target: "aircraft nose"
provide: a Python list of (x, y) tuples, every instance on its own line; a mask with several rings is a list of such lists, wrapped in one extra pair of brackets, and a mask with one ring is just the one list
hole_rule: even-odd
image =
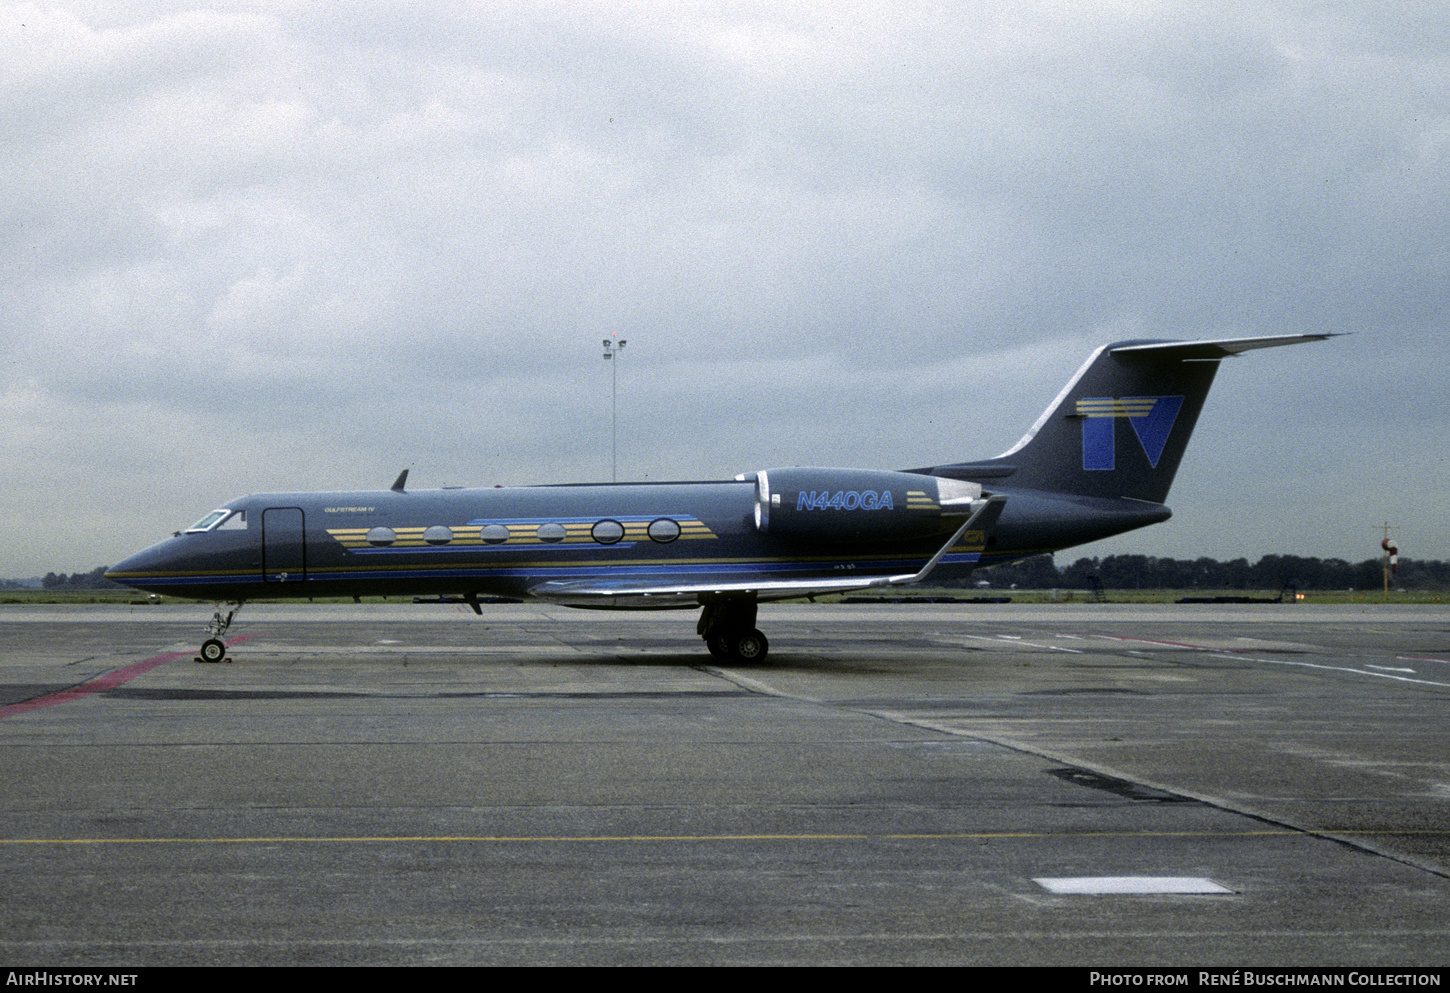
[(128, 576), (137, 570), (138, 561), (142, 557), (138, 554), (133, 554), (108, 569), (104, 574), (104, 578), (113, 582), (129, 585), (127, 581)]
[(147, 589), (148, 581), (166, 573), (168, 561), (173, 558), (170, 546), (175, 539), (168, 540), (133, 554), (113, 566), (104, 574), (108, 580), (138, 589)]

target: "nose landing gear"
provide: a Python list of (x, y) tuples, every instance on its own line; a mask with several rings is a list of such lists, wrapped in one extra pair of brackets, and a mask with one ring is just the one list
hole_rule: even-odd
[(230, 658), (226, 657), (227, 646), (221, 638), (229, 628), (235, 615), (243, 605), (243, 601), (231, 601), (226, 605), (232, 607), (223, 615), (223, 604), (218, 603), (213, 617), (206, 628), (207, 633), (212, 636), (203, 642), (194, 661), (200, 663), (209, 663), (232, 662)]

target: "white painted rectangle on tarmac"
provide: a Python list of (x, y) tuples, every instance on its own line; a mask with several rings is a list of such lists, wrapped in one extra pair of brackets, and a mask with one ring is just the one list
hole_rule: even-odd
[(1199, 877), (1157, 876), (1098, 876), (1084, 877), (1034, 878), (1034, 881), (1052, 893), (1063, 894), (1224, 894), (1234, 892), (1208, 879)]

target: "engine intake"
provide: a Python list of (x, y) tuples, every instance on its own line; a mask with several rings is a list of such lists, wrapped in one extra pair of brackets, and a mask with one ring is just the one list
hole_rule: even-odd
[(799, 467), (755, 472), (755, 523), (758, 530), (774, 536), (810, 542), (883, 541), (929, 537), (954, 530), (982, 498), (982, 486), (970, 482), (903, 472)]

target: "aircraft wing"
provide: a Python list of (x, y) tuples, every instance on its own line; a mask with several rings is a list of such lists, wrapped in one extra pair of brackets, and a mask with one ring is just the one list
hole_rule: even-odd
[(733, 579), (709, 581), (671, 580), (664, 578), (616, 578), (605, 575), (585, 579), (551, 580), (532, 587), (529, 592), (531, 596), (573, 606), (617, 607), (628, 604), (641, 607), (693, 606), (700, 595), (716, 593), (754, 593), (764, 600), (854, 591), (872, 588), (914, 584), (925, 580), (952, 547), (970, 530), (987, 531), (995, 524), (1007, 501), (1006, 495), (995, 495), (985, 500), (917, 572), (859, 577), (816, 576), (798, 579)]

